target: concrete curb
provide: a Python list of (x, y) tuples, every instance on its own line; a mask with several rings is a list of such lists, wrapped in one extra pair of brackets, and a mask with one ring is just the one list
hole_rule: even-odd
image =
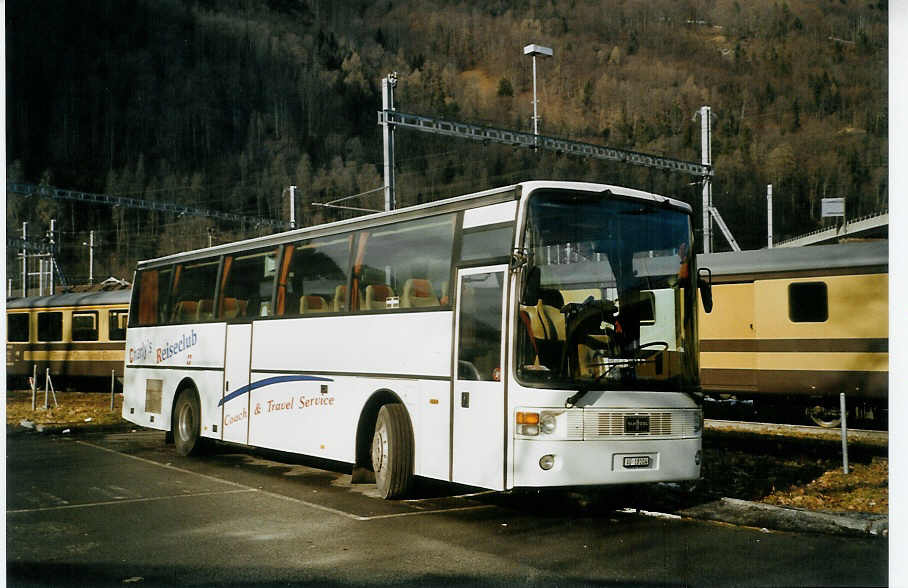
[(714, 502), (679, 511), (677, 514), (687, 518), (716, 521), (745, 526), (785, 531), (854, 536), (863, 536), (888, 537), (888, 516), (860, 513), (837, 513), (819, 512), (798, 508), (782, 507), (730, 498), (723, 498)]

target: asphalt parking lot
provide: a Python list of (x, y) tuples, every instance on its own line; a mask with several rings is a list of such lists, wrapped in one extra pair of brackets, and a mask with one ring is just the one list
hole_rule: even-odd
[(413, 584), (573, 585), (577, 584), (762, 585), (887, 585), (887, 540), (779, 532), (696, 521), (626, 509), (627, 493), (518, 492), (497, 493), (428, 482), (420, 483), (414, 500), (383, 501), (370, 485), (352, 485), (343, 465), (223, 445), (198, 458), (181, 458), (163, 443), (163, 433), (140, 431), (79, 436), (26, 434), (7, 436), (7, 579), (10, 585), (283, 585), (290, 583), (342, 585)]

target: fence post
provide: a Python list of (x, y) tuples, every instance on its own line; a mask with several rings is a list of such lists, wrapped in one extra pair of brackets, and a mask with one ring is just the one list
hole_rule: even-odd
[(48, 390), (50, 376), (49, 372), (49, 368), (46, 368), (45, 379), (45, 391), (44, 408), (46, 411), (49, 407), (49, 403), (48, 396), (49, 388)]
[(37, 379), (37, 365), (33, 363), (33, 376), (31, 381), (32, 397), (32, 411), (34, 412), (36, 409), (36, 401)]
[(843, 467), (843, 472), (845, 475), (849, 474), (848, 452), (847, 443), (847, 422), (846, 399), (844, 392), (840, 394), (841, 433), (842, 443)]

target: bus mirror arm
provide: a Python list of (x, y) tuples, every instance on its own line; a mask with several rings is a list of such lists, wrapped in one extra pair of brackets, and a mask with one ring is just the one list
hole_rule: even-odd
[(713, 306), (711, 271), (709, 268), (698, 268), (698, 286), (702, 301), (704, 312), (711, 313)]
[(509, 268), (511, 272), (516, 272), (529, 265), (529, 255), (525, 249), (514, 249), (511, 254), (509, 262)]

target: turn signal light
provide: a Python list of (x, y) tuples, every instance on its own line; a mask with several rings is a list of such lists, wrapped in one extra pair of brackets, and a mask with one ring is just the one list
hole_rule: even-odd
[(540, 417), (539, 413), (531, 412), (516, 412), (516, 424), (521, 425), (539, 425)]

